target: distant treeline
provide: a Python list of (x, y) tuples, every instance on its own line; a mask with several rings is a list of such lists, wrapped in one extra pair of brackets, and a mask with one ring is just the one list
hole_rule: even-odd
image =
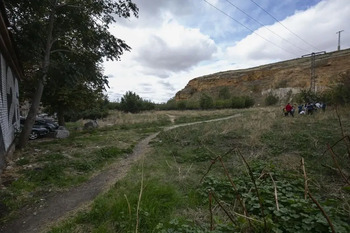
[(129, 91), (122, 97), (120, 103), (113, 102), (109, 104), (109, 109), (114, 109), (126, 112), (133, 113), (137, 113), (142, 111), (153, 110), (200, 110), (232, 108), (246, 108), (254, 106), (254, 99), (248, 96), (240, 96), (232, 97), (228, 99), (218, 99), (214, 100), (210, 95), (203, 94), (198, 101), (190, 100), (185, 100), (177, 101), (173, 98), (169, 100), (165, 103), (157, 104), (147, 100), (145, 100), (140, 97), (135, 93)]
[[(90, 108), (83, 111), (68, 111), (65, 116), (68, 121), (74, 121), (80, 119), (94, 119), (103, 118), (108, 115), (109, 110), (118, 110), (130, 113), (135, 113), (152, 110), (200, 110), (237, 108), (248, 108), (254, 106), (255, 102), (254, 98), (247, 96), (231, 96), (227, 88), (223, 88), (215, 98), (208, 94), (203, 94), (196, 100), (191, 99), (187, 100), (180, 100), (176, 101), (174, 97), (166, 102), (167, 103), (157, 104), (148, 100), (144, 100), (140, 96), (133, 92), (129, 91), (124, 94), (120, 102), (110, 102), (107, 97), (103, 98), (97, 102), (94, 108)], [(318, 93), (315, 93), (309, 90), (303, 90), (298, 94), (293, 97), (293, 103), (321, 102), (325, 102), (328, 104), (336, 104), (345, 105), (350, 103), (350, 71), (348, 73), (341, 75), (341, 79), (326, 91)], [(282, 100), (272, 94), (270, 94), (265, 97), (265, 106), (269, 106), (279, 104)]]
[(204, 93), (199, 100), (182, 100), (176, 101), (174, 98), (169, 100), (167, 103), (157, 105), (157, 108), (161, 110), (203, 110), (216, 109), (239, 108), (248, 108), (254, 106), (255, 102), (253, 98), (248, 96), (234, 96), (228, 99), (215, 99), (210, 96)]

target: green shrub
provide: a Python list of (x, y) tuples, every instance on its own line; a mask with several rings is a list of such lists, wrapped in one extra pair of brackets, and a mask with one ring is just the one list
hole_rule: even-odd
[(318, 101), (321, 98), (318, 95), (310, 90), (303, 90), (298, 94), (296, 96), (296, 101), (299, 103), (306, 103)]
[(120, 103), (116, 102), (110, 102), (107, 104), (107, 108), (110, 110), (114, 110), (119, 109), (119, 107)]
[(177, 103), (174, 97), (170, 99), (165, 103), (156, 104), (155, 107), (160, 110), (173, 110), (177, 109)]
[(244, 96), (245, 100), (245, 107), (248, 108), (254, 106), (255, 102), (255, 101), (252, 97), (248, 96)]
[(208, 96), (210, 95), (204, 94), (203, 94), (200, 99), (200, 108), (203, 109), (209, 109), (213, 108), (214, 104), (212, 97)]
[(214, 106), (215, 104), (215, 108), (218, 109), (224, 109), (231, 108), (232, 103), (230, 99), (222, 100), (221, 98), (220, 100), (216, 100)]
[(70, 121), (72, 122), (76, 121), (80, 119), (95, 119), (93, 120), (104, 118), (108, 116), (108, 109), (104, 107), (98, 107), (98, 106), (95, 108), (89, 109), (82, 111), (67, 111), (64, 115), (66, 121)]
[(186, 108), (186, 101), (182, 100), (182, 101), (177, 102), (176, 107), (177, 105), (177, 109), (181, 110), (185, 110)]
[(230, 91), (229, 91), (228, 87), (226, 87), (222, 88), (219, 92), (219, 99), (226, 100), (230, 99), (231, 97)]
[(200, 108), (198, 101), (186, 101), (186, 109), (191, 110), (195, 110)]
[(154, 109), (155, 108), (155, 104), (149, 101), (143, 99), (135, 93), (129, 91), (121, 98), (120, 109), (121, 111), (133, 113), (137, 113), (141, 111), (150, 110)]
[(278, 97), (270, 93), (265, 99), (265, 104), (266, 106), (270, 106), (274, 105), (278, 103), (279, 99)]
[(246, 108), (251, 107), (253, 106), (255, 102), (254, 99), (248, 96), (234, 96), (236, 97), (232, 97), (231, 102), (232, 105), (230, 106), (233, 108)]
[(328, 99), (329, 102), (336, 104), (340, 104), (342, 105), (350, 103), (350, 72), (344, 73), (346, 74), (341, 75), (341, 79), (339, 81), (333, 88), (326, 92), (324, 97)]

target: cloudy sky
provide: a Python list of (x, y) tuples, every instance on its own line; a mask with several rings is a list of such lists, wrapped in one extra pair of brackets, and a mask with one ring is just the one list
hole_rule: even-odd
[(204, 75), (222, 71), (253, 67), (259, 65), (295, 58), (314, 52), (324, 51), (329, 52), (337, 50), (339, 31), (344, 30), (340, 34), (340, 40), (341, 49), (350, 48), (350, 0), (344, 0), (133, 0), (139, 6), (139, 18), (118, 19), (118, 23), (111, 27), (111, 31), (115, 36), (124, 40), (132, 47), (131, 52), (127, 52), (122, 56), (120, 61), (108, 61), (104, 63), (105, 75), (109, 76), (109, 88), (107, 92), (111, 101), (117, 101), (128, 91), (133, 91), (143, 98), (158, 103), (165, 102), (174, 96), (176, 92), (184, 88), (189, 80)]

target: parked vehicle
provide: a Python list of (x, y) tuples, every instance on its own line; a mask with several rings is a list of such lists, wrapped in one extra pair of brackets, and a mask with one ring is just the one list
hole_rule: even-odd
[(35, 124), (37, 125), (41, 125), (43, 126), (51, 132), (55, 132), (58, 129), (59, 125), (55, 122), (52, 120), (48, 118), (36, 118)]
[(29, 137), (30, 140), (34, 140), (38, 138), (38, 137), (42, 137), (48, 134), (49, 132), (49, 130), (42, 125), (35, 125), (37, 124), (33, 125), (31, 133)]
[[(48, 134), (49, 133), (49, 129), (47, 129), (44, 125), (36, 124), (36, 122), (33, 126), (30, 134), (29, 137), (30, 140), (34, 140), (40, 137), (42, 137)], [(24, 124), (26, 118), (22, 117), (20, 119), (20, 126), (21, 130)]]

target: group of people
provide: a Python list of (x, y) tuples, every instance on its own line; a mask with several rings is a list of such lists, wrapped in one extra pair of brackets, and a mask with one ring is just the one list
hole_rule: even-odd
[[(326, 104), (324, 103), (318, 103), (320, 102), (314, 103), (310, 102), (308, 103), (302, 104), (298, 106), (298, 114), (303, 115), (307, 114), (308, 115), (312, 115), (318, 109), (322, 109), (322, 111), (325, 111), (326, 107)], [(285, 116), (291, 115), (293, 118), (294, 116), (295, 109), (294, 106), (289, 103), (283, 109), (283, 111)]]

